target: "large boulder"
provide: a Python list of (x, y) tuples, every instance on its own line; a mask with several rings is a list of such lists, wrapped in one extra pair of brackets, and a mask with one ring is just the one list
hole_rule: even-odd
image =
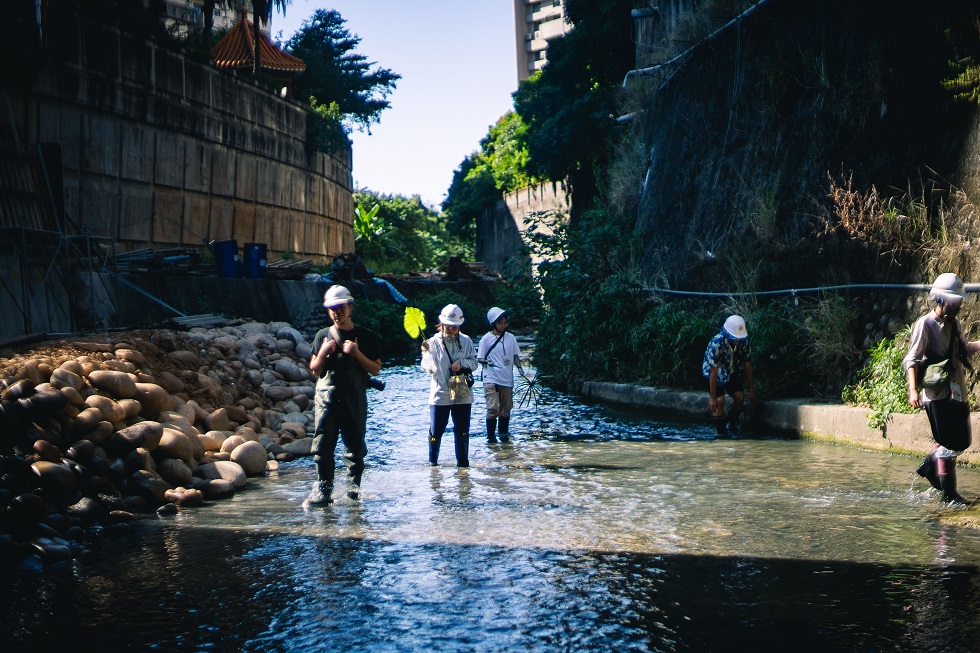
[(204, 425), (207, 430), (231, 431), (237, 427), (237, 423), (232, 422), (228, 415), (228, 411), (224, 408), (218, 408), (205, 418)]
[(247, 476), (241, 466), (237, 463), (230, 461), (216, 461), (212, 463), (207, 463), (199, 466), (195, 473), (199, 477), (210, 480), (215, 479), (223, 479), (232, 483), (235, 488), (239, 489), (246, 486), (248, 482)]
[(268, 453), (264, 447), (259, 442), (253, 441), (246, 441), (234, 449), (231, 453), (231, 461), (239, 464), (248, 476), (253, 476), (265, 473), (268, 457)]
[(112, 399), (98, 394), (88, 396), (84, 401), (87, 406), (96, 408), (101, 411), (102, 419), (109, 422), (117, 422), (121, 421), (127, 417), (127, 409)]
[(189, 466), (179, 459), (173, 458), (169, 458), (160, 461), (157, 465), (157, 471), (163, 479), (174, 486), (182, 486), (189, 485), (192, 480), (192, 471)]
[(163, 433), (163, 427), (160, 423), (152, 421), (144, 421), (117, 431), (104, 440), (103, 446), (110, 455), (117, 457), (123, 457), (129, 453), (141, 447), (149, 451), (153, 450), (158, 444)]
[(274, 368), (276, 373), (280, 374), (286, 380), (291, 382), (308, 381), (310, 378), (310, 371), (306, 368), (298, 365), (290, 360), (285, 358), (281, 358), (275, 362)]
[(181, 460), (186, 463), (190, 463), (193, 458), (193, 446), (189, 437), (183, 432), (177, 429), (165, 427), (158, 446), (153, 450), (153, 454), (157, 461), (168, 458), (173, 458)]
[(88, 381), (93, 387), (104, 391), (117, 398), (132, 398), (136, 396), (137, 389), (136, 386), (137, 379), (135, 374), (112, 370), (93, 370), (88, 377)]
[(142, 383), (136, 382), (136, 392), (134, 396), (140, 403), (142, 408), (141, 413), (145, 417), (153, 419), (162, 411), (166, 411), (173, 410), (176, 404), (175, 399), (163, 388), (157, 384), (149, 383)]

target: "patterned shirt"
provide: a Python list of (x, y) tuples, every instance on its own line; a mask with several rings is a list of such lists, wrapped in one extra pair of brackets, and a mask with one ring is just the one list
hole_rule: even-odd
[(724, 332), (719, 332), (709, 343), (706, 349), (702, 367), (702, 373), (705, 379), (710, 378), (711, 367), (718, 367), (717, 377), (719, 386), (723, 386), (727, 383), (730, 376), (740, 376), (744, 374), (744, 364), (751, 362), (751, 348), (747, 339), (733, 340), (727, 337)]

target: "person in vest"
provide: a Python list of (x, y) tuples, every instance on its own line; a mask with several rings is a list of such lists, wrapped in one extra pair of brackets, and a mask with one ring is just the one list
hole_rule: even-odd
[(376, 333), (354, 323), (351, 318), (354, 300), (346, 286), (335, 285), (326, 290), (324, 305), (333, 325), (318, 331), (312, 344), (313, 353), (309, 366), (317, 377), (314, 402), (315, 428), (312, 446), (318, 477), (307, 500), (310, 505), (331, 504), (335, 469), (334, 454), (339, 435), (344, 441), (344, 459), (348, 475), (348, 497), (358, 499), (366, 452), (367, 391), (369, 375), (376, 375), (381, 371), (380, 341)]
[(429, 461), (432, 466), (438, 465), (440, 445), (450, 417), (452, 417), (457, 468), (468, 468), (469, 430), (473, 397), (472, 388), (472, 372), (476, 367), (476, 356), (473, 343), (469, 336), (459, 332), (465, 316), (459, 306), (451, 304), (444, 307), (439, 316), (438, 332), (422, 344), (421, 369), (431, 377), (429, 398), (430, 416), (429, 443)]
[[(745, 321), (741, 316), (732, 315), (727, 318), (721, 331), (711, 339), (706, 349), (701, 371), (709, 386), (709, 409), (718, 434), (737, 436), (740, 432), (739, 418), (743, 410), (747, 387), (749, 403), (754, 405), (755, 399), (751, 353)], [(726, 393), (732, 397), (732, 405), (726, 416), (725, 410)]]
[(932, 304), (931, 309), (914, 323), (908, 352), (902, 362), (906, 377), (909, 404), (915, 408), (925, 408), (935, 445), (916, 472), (927, 479), (934, 488), (941, 492), (943, 502), (959, 505), (967, 503), (957, 491), (955, 464), (957, 456), (971, 444), (971, 436), (969, 419), (970, 411), (964, 384), (964, 366), (972, 371), (968, 357), (980, 350), (980, 341), (967, 341), (964, 337), (957, 316), (965, 297), (965, 285), (954, 273), (945, 273), (938, 276), (931, 287), (929, 297)]
[(513, 402), (514, 366), (520, 367), (520, 349), (515, 336), (507, 331), (508, 320), (506, 311), (498, 307), (491, 307), (486, 316), (492, 330), (481, 338), (477, 353), (477, 360), (483, 367), (482, 375), (487, 413), (486, 418), (487, 439), (489, 444), (498, 443), (496, 433), (499, 425), (500, 441), (506, 443), (510, 441), (509, 423)]

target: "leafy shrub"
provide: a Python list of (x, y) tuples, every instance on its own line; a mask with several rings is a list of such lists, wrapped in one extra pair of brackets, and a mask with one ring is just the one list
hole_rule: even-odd
[(883, 430), (890, 415), (894, 413), (912, 413), (917, 411), (908, 404), (906, 378), (900, 362), (908, 350), (911, 331), (911, 327), (907, 327), (890, 339), (883, 339), (869, 351), (870, 356), (865, 366), (859, 371), (857, 381), (852, 385), (845, 386), (841, 398), (847, 403), (868, 407), (867, 422), (869, 428)]
[(493, 305), (498, 306), (508, 311), (508, 324), (510, 329), (520, 331), (529, 329), (537, 325), (541, 317), (543, 307), (540, 290), (537, 284), (529, 274), (523, 272), (511, 275), (506, 278), (495, 283), (490, 288)]
[(409, 336), (404, 328), (404, 307), (396, 303), (387, 301), (366, 299), (357, 302), (354, 317), (355, 322), (375, 332), (381, 340), (383, 360), (410, 356), (416, 352), (418, 343)]

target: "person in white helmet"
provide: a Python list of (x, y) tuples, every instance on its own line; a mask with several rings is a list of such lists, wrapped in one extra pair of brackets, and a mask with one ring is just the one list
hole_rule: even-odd
[(367, 413), (367, 392), (369, 375), (376, 375), (381, 371), (380, 340), (375, 333), (351, 320), (354, 300), (346, 286), (334, 285), (327, 290), (323, 304), (333, 325), (317, 331), (312, 344), (313, 353), (309, 366), (317, 376), (314, 405), (315, 419), (314, 441), (312, 445), (318, 478), (307, 500), (310, 505), (331, 504), (335, 469), (334, 454), (339, 435), (344, 441), (344, 459), (348, 475), (348, 497), (358, 499), (367, 448), (365, 441)]
[(483, 367), (482, 377), (487, 411), (486, 420), (487, 440), (490, 445), (498, 442), (496, 433), (499, 425), (499, 437), (501, 442), (510, 442), (509, 424), (513, 403), (514, 367), (520, 368), (520, 348), (514, 335), (507, 331), (508, 321), (507, 311), (498, 307), (492, 307), (485, 316), (492, 329), (481, 338), (477, 353), (477, 360)]
[(965, 285), (954, 273), (943, 273), (936, 278), (930, 290), (929, 297), (932, 304), (930, 310), (916, 321), (912, 329), (909, 350), (902, 363), (906, 376), (909, 405), (915, 408), (925, 408), (936, 445), (917, 469), (917, 473), (927, 479), (934, 488), (941, 492), (942, 502), (960, 505), (968, 503), (957, 491), (955, 467), (957, 456), (971, 444), (969, 416), (970, 411), (965, 392), (963, 368), (972, 369), (968, 357), (980, 350), (980, 341), (967, 341), (964, 337), (957, 316), (965, 297)]
[(471, 387), (473, 371), (477, 365), (474, 345), (470, 337), (460, 332), (464, 317), (462, 310), (456, 304), (449, 304), (443, 308), (439, 316), (439, 325), (437, 333), (422, 344), (421, 368), (431, 377), (429, 401), (430, 413), (429, 446), (429, 461), (432, 466), (437, 466), (441, 442), (450, 418), (452, 417), (457, 468), (469, 467), (469, 430), (473, 395)]
[[(738, 435), (740, 431), (739, 417), (743, 411), (747, 388), (749, 403), (754, 405), (755, 399), (751, 352), (745, 320), (741, 316), (732, 315), (727, 318), (721, 331), (711, 339), (706, 349), (701, 371), (709, 386), (709, 409), (718, 435)], [(726, 416), (725, 410), (726, 393), (732, 397), (732, 405)]]

